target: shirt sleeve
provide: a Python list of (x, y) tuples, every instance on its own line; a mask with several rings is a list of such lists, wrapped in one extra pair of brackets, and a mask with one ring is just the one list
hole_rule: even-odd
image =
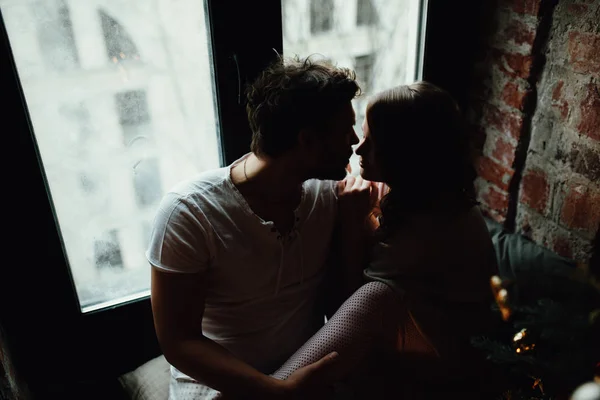
[(178, 273), (192, 273), (203, 272), (208, 269), (211, 258), (211, 244), (212, 230), (208, 221), (200, 209), (195, 204), (190, 204), (178, 194), (169, 193), (162, 200), (154, 220), (149, 246), (145, 256), (151, 265), (164, 271)]

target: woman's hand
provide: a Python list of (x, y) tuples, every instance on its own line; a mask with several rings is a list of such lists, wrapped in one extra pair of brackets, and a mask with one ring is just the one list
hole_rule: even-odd
[(388, 193), (390, 189), (385, 183), (381, 182), (371, 182), (370, 203), (370, 210), (367, 223), (370, 231), (375, 231), (379, 226), (379, 218), (382, 213), (380, 203), (383, 197)]
[(369, 213), (371, 208), (371, 182), (363, 179), (362, 177), (347, 176), (344, 180), (338, 183), (338, 198), (340, 222), (345, 225), (362, 225)]
[(343, 225), (354, 225), (354, 230), (358, 226), (366, 226), (369, 233), (378, 228), (378, 218), (381, 214), (380, 201), (389, 191), (389, 187), (385, 183), (379, 182), (371, 182), (360, 177), (347, 176), (343, 181), (338, 182), (338, 190), (340, 221)]
[(281, 399), (306, 398), (305, 394), (315, 391), (322, 391), (328, 386), (334, 383), (334, 377), (337, 354), (336, 352), (332, 352), (314, 363), (298, 369), (285, 380), (281, 381), (283, 389)]

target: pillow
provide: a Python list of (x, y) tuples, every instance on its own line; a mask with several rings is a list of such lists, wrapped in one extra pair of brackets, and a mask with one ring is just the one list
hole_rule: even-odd
[(559, 274), (569, 274), (576, 266), (576, 262), (567, 258), (559, 256), (550, 250), (543, 247), (537, 244), (521, 234), (509, 233), (503, 230), (500, 224), (486, 217), (485, 220), (490, 233), (496, 254), (500, 276), (504, 278), (512, 279), (523, 273), (536, 273), (545, 272)]
[(170, 379), (170, 365), (162, 355), (147, 362), (133, 371), (126, 373), (119, 377), (119, 381), (131, 400), (167, 400), (168, 396)]

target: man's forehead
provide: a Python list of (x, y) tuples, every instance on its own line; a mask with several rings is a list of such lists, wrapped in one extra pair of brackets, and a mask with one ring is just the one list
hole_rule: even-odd
[(350, 119), (355, 120), (355, 112), (351, 102), (346, 103), (337, 114), (342, 117)]
[(342, 124), (348, 123), (354, 125), (355, 123), (355, 112), (350, 101), (345, 105), (332, 114), (326, 121), (326, 125), (331, 125), (332, 129), (334, 127), (340, 126), (341, 122)]

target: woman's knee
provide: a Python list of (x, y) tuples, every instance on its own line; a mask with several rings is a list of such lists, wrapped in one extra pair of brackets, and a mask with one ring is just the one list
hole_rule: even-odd
[(370, 302), (377, 305), (381, 305), (392, 302), (397, 302), (398, 298), (397, 294), (386, 284), (382, 282), (374, 281), (376, 282), (369, 282), (360, 287), (355, 293), (357, 296), (365, 299), (365, 301)]

